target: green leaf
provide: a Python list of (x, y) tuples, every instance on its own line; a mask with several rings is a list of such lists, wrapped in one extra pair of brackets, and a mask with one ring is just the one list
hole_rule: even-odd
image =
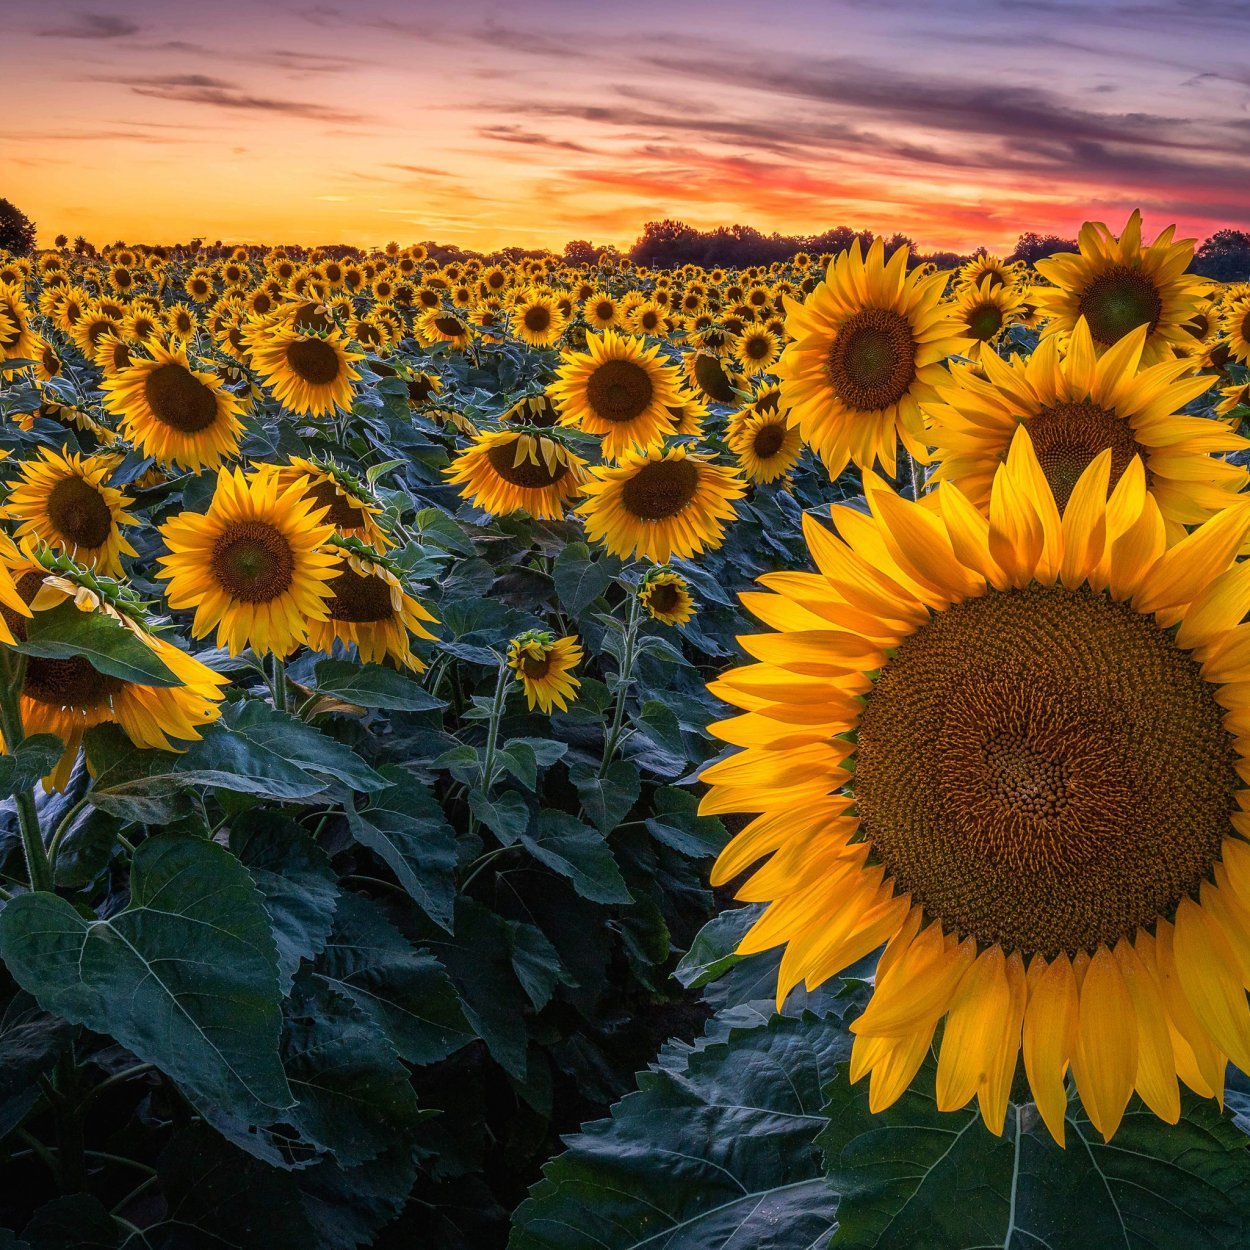
[(558, 984), (573, 985), (572, 978), (562, 965), (559, 954), (539, 928), (526, 922), (510, 921), (512, 968), (536, 1011), (540, 1011), (548, 1004)]
[(619, 567), (619, 562), (609, 557), (592, 560), (590, 549), (584, 542), (574, 542), (564, 547), (554, 563), (553, 574), (557, 595), (565, 611), (577, 618), (593, 603), (605, 593)]
[(371, 901), (347, 892), (339, 900), (330, 939), (313, 966), (313, 976), (346, 996), (372, 1020), (407, 1063), (419, 1065), (437, 1062), (473, 1040), (474, 1033), (466, 1021), (457, 993), (440, 961), (426, 951), (416, 951)]
[(37, 1078), (50, 1070), (71, 1039), (72, 1029), (64, 1021), (40, 1008), (31, 996), (19, 991), (8, 1003), (0, 1020), (0, 1138), (4, 1137), (23, 1121), (39, 1096)]
[(521, 795), (513, 790), (488, 797), (479, 790), (475, 789), (469, 792), (469, 806), (474, 816), (495, 834), (503, 845), (511, 845), (522, 837), (529, 825), (530, 817), (529, 809)]
[(532, 792), (537, 786), (538, 769), (537, 758), (531, 746), (523, 740), (513, 740), (496, 752), (496, 760), (504, 769), (518, 780), (528, 790)]
[(672, 787), (663, 787), (655, 791), (653, 798), (656, 815), (645, 822), (648, 832), (658, 841), (691, 858), (702, 858), (718, 855), (726, 843), (727, 836), (723, 823), (715, 817), (698, 816), (698, 800), (691, 792)]
[(347, 661), (325, 660), (315, 666), (317, 692), (366, 708), (420, 712), (445, 707), (445, 702), (437, 699), (412, 679), (394, 670), (376, 664), (360, 665)]
[(641, 790), (641, 782), (637, 768), (627, 761), (617, 760), (609, 766), (602, 777), (598, 775), (598, 771), (593, 765), (579, 764), (569, 768), (570, 777), (577, 790), (586, 813), (602, 832), (610, 832), (623, 821), (638, 798)]
[(569, 1150), (545, 1166), (544, 1176), (515, 1214), (509, 1250), (808, 1250), (825, 1245), (834, 1228), (837, 1197), (823, 1175), (815, 1139), (824, 1124), (821, 1090), (851, 1047), (838, 1015), (774, 1018), (764, 1026), (730, 1031), (727, 1040), (690, 1048), (670, 1045), (657, 1066), (639, 1076), (639, 1089), (613, 1107), (611, 1119), (594, 1122), (567, 1140)]
[(369, 806), (359, 811), (349, 809), (347, 815), (352, 837), (381, 857), (408, 894), (435, 923), (450, 932), (455, 890), (456, 838), (432, 792), (400, 767), (387, 766), (381, 771), (390, 788), (372, 796)]
[(1250, 1156), (1245, 1137), (1214, 1104), (1185, 1095), (1180, 1123), (1165, 1125), (1135, 1099), (1111, 1143), (1104, 1143), (1074, 1100), (1068, 1115), (1066, 1150), (1055, 1145), (1032, 1104), (1009, 1107), (1004, 1135), (995, 1138), (984, 1126), (975, 1105), (957, 1112), (938, 1113), (933, 1095), (936, 1065), (931, 1055), (910, 1090), (882, 1114), (870, 1114), (866, 1081), (852, 1087), (843, 1071), (826, 1087), (828, 1124), (820, 1139), (833, 1186), (841, 1195), (834, 1248), (960, 1250), (970, 1246), (1001, 1246), (1009, 1250), (1082, 1250), (1113, 1245), (1128, 1250), (1220, 1250), (1245, 1244), (1250, 1231)]
[(0, 798), (8, 798), (18, 793), (30, 790), (38, 780), (53, 771), (65, 748), (61, 740), (53, 734), (37, 734), (20, 743), (15, 751), (0, 756)]
[(13, 976), (49, 1012), (115, 1038), (143, 1060), (152, 1063), (199, 1098), (262, 1124), (293, 1102), (278, 1057), (280, 1003), (275, 946), (263, 904), (245, 868), (223, 847), (193, 838), (167, 834), (144, 842), (132, 858), (130, 903), (105, 920), (85, 921), (68, 901), (47, 893), (29, 893), (11, 900), (0, 914), (0, 954)]
[(69, 599), (52, 608), (36, 612), (25, 623), (26, 639), (12, 648), (29, 656), (54, 659), (85, 658), (97, 671), (133, 684), (160, 687), (171, 687), (183, 684), (145, 643), (113, 617), (102, 611), (81, 611)]
[(544, 808), (538, 815), (535, 834), (522, 837), (522, 843), (534, 857), (557, 873), (570, 879), (576, 891), (587, 900), (602, 903), (628, 903), (632, 898), (604, 836), (585, 825), (569, 814)]
[(230, 847), (249, 872), (262, 897), (276, 945), (281, 994), (288, 995), (300, 962), (314, 958), (323, 948), (330, 932), (339, 895), (338, 882), (328, 856), (295, 822), (261, 811), (245, 813), (231, 822)]
[(304, 1140), (332, 1153), (341, 1166), (351, 1167), (370, 1161), (390, 1147), (407, 1141), (420, 1117), (409, 1075), (393, 1048), (371, 1018), (348, 998), (304, 971), (298, 979), (287, 1012), (283, 1036), (284, 1065), (298, 1105), (284, 1116), (298, 1129)]

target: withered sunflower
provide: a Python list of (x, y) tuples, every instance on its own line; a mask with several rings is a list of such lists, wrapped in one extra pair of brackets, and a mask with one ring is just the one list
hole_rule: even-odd
[(20, 465), (18, 480), (11, 487), (2, 512), (7, 519), (19, 522), (14, 536), (19, 540), (29, 538), (66, 553), (77, 562), (116, 578), (122, 574), (121, 556), (138, 554), (121, 532), (120, 526), (139, 523), (126, 510), (131, 501), (121, 491), (106, 484), (112, 470), (114, 457), (87, 457), (63, 450), (59, 453), (45, 446)]
[(153, 342), (148, 348), (153, 359), (137, 359), (115, 377), (102, 381), (105, 407), (119, 418), (122, 431), (144, 455), (196, 471), (236, 454), (242, 430), (239, 402), (225, 389), (216, 373), (193, 368), (184, 345), (172, 342), (167, 348)]
[(550, 393), (561, 408), (561, 423), (602, 437), (602, 455), (615, 461), (632, 449), (655, 446), (674, 431), (673, 418), (668, 408), (679, 405), (677, 369), (661, 360), (658, 345), (649, 347), (640, 339), (619, 335), (609, 329), (601, 336), (589, 336), (586, 352), (566, 352)]
[(726, 522), (737, 518), (732, 501), (744, 495), (747, 485), (730, 468), (712, 463), (708, 455), (688, 454), (683, 446), (625, 454), (619, 467), (598, 466), (593, 469), (596, 478), (582, 488), (587, 499), (578, 508), (589, 538), (623, 559), (636, 555), (663, 563), (674, 557), (685, 558), (722, 545)]
[(871, 515), (835, 505), (836, 535), (804, 518), (817, 573), (767, 574), (743, 603), (776, 632), (739, 639), (758, 663), (726, 673), (712, 689), (744, 712), (712, 730), (743, 750), (703, 771), (712, 786), (700, 810), (754, 814), (718, 859), (712, 880), (724, 885), (764, 855), (772, 857), (739, 891), (740, 898), (769, 905), (738, 948), (743, 954), (783, 945), (778, 999), (801, 981), (812, 987), (886, 943), (867, 1010), (853, 1025), (852, 1080), (871, 1074), (870, 1107), (886, 1108), (909, 1086), (945, 1017), (937, 1071), (937, 1107), (950, 1111), (977, 1097), (987, 1127), (1000, 1134), (1020, 1053), (1035, 1105), (1054, 1137), (1063, 1143), (1069, 1069), (1086, 1112), (1104, 1138), (1113, 1136), (1133, 1090), (1165, 1121), (1180, 1116), (1178, 1079), (1206, 1098), (1221, 1094), (1226, 1063), (1250, 1064), (1250, 789), (1250, 685), (1245, 680), (1250, 643), (1250, 564), (1234, 561), (1250, 530), (1250, 505), (1235, 504), (1168, 549), (1162, 516), (1136, 459), (1108, 497), (1112, 452), (1104, 450), (1081, 476), (1062, 519), (1023, 427), (995, 477), (988, 519), (949, 481), (937, 490), (937, 508), (905, 500), (871, 475), (865, 481)]
[(253, 332), (247, 339), (251, 364), (275, 398), (288, 411), (302, 415), (331, 416), (338, 409), (351, 409), (353, 383), (361, 379), (354, 363), (365, 358), (362, 353), (350, 351), (342, 333), (336, 328), (321, 336), (301, 332), (293, 326), (283, 325)]
[(498, 515), (507, 515), (523, 509), (538, 520), (562, 519), (571, 503), (581, 494), (586, 477), (585, 462), (553, 438), (505, 431), (480, 435), (443, 471), (450, 482), (461, 487), (460, 495), (485, 511)]
[(945, 277), (940, 274), (907, 273), (907, 248), (899, 248), (885, 263), (883, 242), (878, 238), (864, 258), (858, 240), (830, 264), (826, 278), (801, 305), (787, 296), (787, 332), (795, 339), (786, 348), (776, 369), (791, 422), (798, 425), (805, 441), (822, 458), (831, 477), (837, 477), (850, 461), (865, 469), (879, 461), (889, 475), (895, 476), (898, 438), (915, 458), (923, 460), (926, 453), (921, 402), (934, 399), (934, 385), (944, 377), (943, 360), (967, 346), (949, 309), (940, 303)]
[(1135, 209), (1119, 238), (1113, 236), (1103, 222), (1085, 222), (1078, 237), (1079, 253), (1060, 253), (1037, 261), (1035, 269), (1054, 286), (1034, 288), (1033, 295), (1041, 312), (1049, 318), (1045, 333), (1071, 331), (1080, 318), (1086, 319), (1097, 351), (1105, 350), (1142, 325), (1148, 326), (1144, 359), (1148, 363), (1170, 358), (1174, 347), (1185, 348), (1188, 335), (1185, 326), (1198, 311), (1207, 281), (1185, 272), (1194, 256), (1194, 239), (1173, 241), (1175, 226), (1167, 227), (1148, 247), (1142, 244), (1140, 211)]
[(435, 637), (426, 626), (438, 622), (405, 587), (400, 577), (379, 552), (357, 541), (335, 547), (339, 560), (327, 587), (330, 593), (325, 605), (327, 617), (310, 623), (307, 642), (311, 649), (328, 655), (333, 652), (335, 642), (354, 647), (362, 663), (380, 663), (389, 660), (396, 665), (419, 673), (426, 665), (411, 651), (411, 635), (429, 640)]
[(272, 471), (247, 476), (240, 470), (218, 472), (216, 491), (206, 514), (184, 512), (167, 521), (160, 530), (170, 554), (159, 559), (161, 577), (169, 583), (166, 598), (172, 609), (195, 608), (192, 636), (200, 639), (216, 628), (216, 642), (236, 655), (249, 646), (260, 653), (286, 657), (306, 639), (310, 624), (326, 618), (329, 583), (338, 572), (339, 556), (324, 545), (334, 536), (334, 528), (324, 520), (326, 509), (308, 500), (303, 479), (281, 490)]
[(583, 658), (583, 652), (574, 635), (556, 639), (550, 632), (533, 630), (514, 638), (508, 645), (507, 663), (524, 690), (530, 711), (537, 707), (546, 715), (556, 708), (563, 712), (576, 694), (581, 682), (571, 672)]
[(1138, 370), (1148, 332), (1141, 326), (1099, 357), (1083, 318), (1071, 334), (1067, 354), (1061, 357), (1056, 337), (1045, 338), (1030, 356), (1005, 362), (992, 352), (981, 358), (984, 380), (969, 369), (955, 370), (937, 387), (941, 402), (926, 405), (937, 466), (933, 481), (953, 480), (979, 509), (989, 507), (992, 483), (1019, 424), (1027, 425), (1035, 453), (1063, 511), (1082, 472), (1104, 450), (1111, 450), (1111, 487), (1136, 456), (1144, 463), (1148, 488), (1159, 504), (1171, 541), (1183, 536), (1184, 528), (1229, 505), (1248, 482), (1247, 470), (1217, 457), (1250, 445), (1221, 422), (1180, 414), (1180, 409), (1209, 388), (1211, 379), (1191, 376), (1188, 362), (1172, 360)]

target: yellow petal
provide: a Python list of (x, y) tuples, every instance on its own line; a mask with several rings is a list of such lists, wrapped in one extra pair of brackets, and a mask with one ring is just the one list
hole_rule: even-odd
[(1193, 899), (1184, 898), (1178, 907), (1174, 928), (1174, 954), (1176, 970), (1186, 997), (1198, 1018), (1214, 1041), (1233, 1063), (1244, 1070), (1250, 1069), (1250, 1011), (1237, 969), (1236, 959), (1228, 940), (1220, 929)]
[(1159, 1117), (1169, 1123), (1176, 1123), (1181, 1112), (1175, 1061), (1162, 994), (1153, 976), (1128, 939), (1121, 939), (1114, 952), (1131, 999), (1136, 1020), (1138, 1044), (1137, 1068), (1134, 1085), (1146, 1105)]
[(1072, 1059), (1072, 1067), (1082, 1102), (1095, 1128), (1109, 1141), (1119, 1124), (1133, 1089), (1137, 1068), (1137, 1032), (1133, 1003), (1116, 959), (1105, 947), (1099, 947), (1090, 961), (1081, 987), (1076, 1047)]
[(1078, 992), (1076, 980), (1067, 955), (1061, 953), (1049, 964), (1039, 956), (1030, 963), (1027, 979), (1028, 998), (1023, 1026), (1023, 1055), (1026, 1072), (1036, 1105), (1047, 1127), (1058, 1144), (1064, 1146), (1067, 1099), (1065, 1074), (1076, 1045), (1078, 1014)]

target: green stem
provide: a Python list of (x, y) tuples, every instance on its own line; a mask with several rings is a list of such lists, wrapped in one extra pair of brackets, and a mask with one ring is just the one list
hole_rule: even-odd
[(910, 472), (910, 478), (913, 500), (919, 500), (924, 491), (924, 470), (915, 457), (907, 453)]
[(103, 1093), (112, 1088), (155, 1070), (155, 1065), (148, 1063), (140, 1063), (116, 1073), (102, 1081), (89, 1090), (79, 1103), (78, 1108), (79, 1115), (97, 1098)]
[(68, 832), (74, 820), (89, 805), (89, 798), (84, 797), (70, 808), (58, 823), (48, 846), (48, 857), (51, 864), (55, 867), (61, 843)]
[(619, 673), (615, 707), (610, 731), (605, 740), (604, 750), (598, 776), (603, 777), (612, 761), (619, 743), (625, 710), (626, 699), (632, 680), (639, 623), (639, 612), (640, 600), (637, 588), (629, 587), (630, 603), (622, 661)]
[[(481, 790), (484, 797), (488, 797), (494, 778), (495, 759), (498, 739), (499, 726), (506, 701), (507, 683), (509, 670), (505, 661), (501, 658), (499, 666), (496, 686), (493, 698), (483, 762)], [(477, 820), (470, 812), (469, 833), (475, 837), (479, 829)]]
[(276, 709), (285, 712), (288, 707), (288, 688), (285, 661), (274, 654), (272, 658), (273, 667), (272, 684), (273, 702)]
[(487, 865), (491, 861), (502, 854), (515, 848), (518, 844), (514, 843), (506, 846), (496, 848), (478, 857), (470, 866), (470, 871), (459, 887), (460, 893), (466, 893), (469, 886), (476, 877)]
[[(25, 739), (20, 703), (26, 663), (25, 657), (4, 647), (0, 647), (0, 730), (3, 734), (6, 751), (12, 755)], [(15, 798), (31, 890), (51, 892), (54, 887), (54, 874), (42, 837), (32, 789), (16, 793)]]

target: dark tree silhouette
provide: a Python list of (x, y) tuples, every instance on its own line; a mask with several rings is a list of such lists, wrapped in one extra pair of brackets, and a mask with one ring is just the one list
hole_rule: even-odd
[(1236, 229), (1220, 229), (1210, 236), (1198, 248), (1190, 271), (1205, 277), (1226, 282), (1250, 279), (1250, 232)]
[(1033, 264), (1038, 260), (1060, 252), (1076, 252), (1078, 248), (1077, 241), (1064, 239), (1052, 234), (1040, 235), (1035, 232), (1026, 232), (1020, 236), (1014, 250), (1007, 259), (1012, 262), (1020, 260)]
[(573, 265), (593, 265), (596, 261), (600, 250), (587, 240), (572, 240), (565, 246), (563, 257), (566, 264)]
[(36, 244), (36, 226), (20, 209), (6, 199), (0, 199), (0, 249), (5, 250), (15, 255), (27, 255), (34, 252)]

